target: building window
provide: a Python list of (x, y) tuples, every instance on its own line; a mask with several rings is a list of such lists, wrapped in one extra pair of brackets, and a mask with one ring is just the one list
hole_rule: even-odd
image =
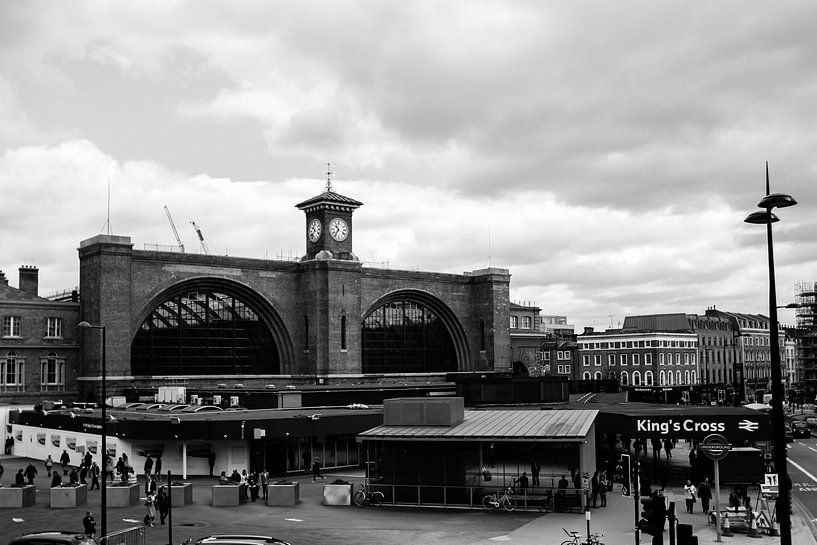
[(659, 353), (659, 365), (665, 365), (665, 355), (662, 351), (662, 353)]
[(620, 377), (620, 384), (626, 387), (629, 383), (629, 379), (628, 374), (626, 371), (622, 371)]
[(601, 366), (601, 357), (599, 354), (595, 354), (597, 355), (594, 355), (594, 366)]
[(548, 351), (543, 351), (539, 353), (541, 353), (542, 361), (550, 361), (551, 359), (551, 353)]
[[(691, 355), (691, 363), (692, 365), (696, 365), (696, 355), (697, 354), (693, 353)], [(716, 353), (717, 358), (717, 362), (720, 363), (720, 352)]]
[(46, 333), (46, 337), (51, 338), (62, 338), (62, 319), (57, 317), (48, 317), (47, 320)]
[(510, 328), (513, 329), (518, 329), (518, 323), (519, 321), (518, 316), (510, 316)]
[(615, 366), (616, 362), (615, 361), (615, 355), (613, 354), (608, 354), (608, 366)]
[(652, 354), (648, 353), (646, 353), (644, 359), (644, 364), (647, 365), (652, 365)]
[(640, 386), (641, 384), (641, 376), (639, 371), (634, 371), (632, 375), (632, 385), (635, 386)]
[(584, 380), (591, 380), (591, 373), (587, 371), (583, 373), (582, 378)]
[(684, 356), (684, 363), (685, 365), (689, 365), (690, 363), (689, 353), (685, 353)]
[(676, 373), (676, 382), (679, 386), (680, 385), (682, 384), (681, 379), (681, 372), (679, 369)]
[(531, 317), (529, 316), (523, 316), (522, 319), (522, 328), (527, 330), (531, 329)]
[(633, 353), (632, 358), (633, 365), (640, 365), (640, 355), (638, 354), (634, 354)]
[(21, 337), (21, 321), (22, 321), (20, 316), (3, 316), (3, 330), (2, 332), (4, 337)]
[(693, 384), (697, 384), (698, 382), (697, 378), (697, 374), (695, 370), (694, 370), (692, 371), (691, 372), (691, 380)]
[(590, 356), (588, 355), (583, 355), (582, 358), (582, 362), (583, 366), (590, 366)]
[(644, 382), (645, 386), (653, 386), (653, 373), (650, 371), (645, 371), (644, 376)]
[(676, 365), (680, 365), (681, 363), (681, 357), (680, 353), (675, 353), (675, 363)]
[(12, 351), (7, 353), (3, 359), (0, 359), (0, 391), (16, 391), (23, 390), (24, 386), (24, 360), (18, 358), (17, 353)]
[(593, 380), (601, 380), (602, 378), (602, 374), (599, 370), (594, 373)]
[(674, 385), (674, 375), (672, 371), (669, 371), (667, 375), (667, 385)]
[(343, 351), (347, 350), (347, 317), (344, 315), (342, 315), (340, 324), (341, 328), (341, 350)]
[(661, 370), (659, 374), (659, 385), (661, 385), (662, 386), (666, 384), (666, 374), (664, 370)]
[(691, 384), (690, 379), (690, 372), (688, 369), (686, 372), (685, 370), (684, 376), (685, 384)]
[(65, 362), (64, 358), (59, 358), (57, 354), (53, 352), (45, 358), (41, 360), (41, 390), (65, 390), (65, 385), (64, 374)]
[(620, 365), (623, 366), (627, 366), (628, 364), (627, 355), (625, 354), (621, 354), (620, 357)]

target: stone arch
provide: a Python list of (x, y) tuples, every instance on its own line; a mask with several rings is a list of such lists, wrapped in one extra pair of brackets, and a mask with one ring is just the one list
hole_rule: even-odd
[[(422, 290), (412, 289), (404, 289), (391, 292), (382, 296), (370, 304), (361, 317), (361, 329), (363, 330), (366, 320), (378, 309), (387, 304), (405, 302), (418, 304), (430, 310), (440, 320), (446, 331), (452, 344), (456, 360), (456, 371), (468, 370), (469, 356), (468, 343), (464, 328), (455, 314), (446, 304), (433, 294)], [(361, 365), (365, 363), (365, 337), (362, 331), (361, 338)], [(368, 372), (364, 368), (364, 373)]]
[[(257, 315), (258, 320), (269, 333), (275, 345), (274, 349), (277, 356), (277, 368), (274, 372), (265, 374), (286, 374), (295, 362), (294, 349), (291, 337), (281, 317), (266, 298), (247, 285), (229, 279), (214, 277), (197, 277), (185, 280), (164, 289), (152, 297), (137, 314), (135, 322), (136, 326), (132, 331), (131, 338), (131, 345), (132, 349), (142, 327), (151, 314), (166, 302), (174, 298), (193, 292), (203, 292), (212, 291), (226, 294), (242, 302)], [(133, 355), (130, 367), (133, 369)]]

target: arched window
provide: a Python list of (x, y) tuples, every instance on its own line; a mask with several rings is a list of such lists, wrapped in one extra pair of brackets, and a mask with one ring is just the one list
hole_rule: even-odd
[(683, 384), (681, 380), (681, 372), (679, 369), (676, 373), (676, 384), (680, 385)]
[(653, 386), (653, 375), (652, 371), (645, 371), (644, 376), (644, 384), (647, 386)]
[(620, 375), (620, 384), (626, 387), (629, 383), (629, 379), (628, 374), (626, 371), (622, 371)]
[(634, 371), (632, 374), (632, 385), (635, 386), (640, 386), (641, 384), (641, 375), (639, 371)]
[(685, 384), (689, 385), (690, 383), (691, 385), (690, 378), (690, 372), (688, 369), (686, 372), (685, 370), (684, 376)]
[(664, 370), (661, 370), (659, 374), (659, 385), (663, 386), (666, 385), (666, 374)]
[(236, 295), (215, 289), (201, 289), (170, 297), (155, 308), (142, 323), (134, 339), (131, 350), (132, 371), (134, 375), (189, 375), (276, 374), (281, 372), (278, 351), (270, 330), (259, 316), (258, 311)]
[(691, 376), (692, 384), (696, 384), (698, 383), (697, 374), (695, 370), (694, 369), (691, 373)]
[(14, 350), (6, 353), (5, 357), (0, 360), (0, 391), (16, 391), (23, 390), (24, 386), (24, 360), (18, 357), (18, 355)]
[(671, 371), (668, 372), (667, 381), (667, 385), (674, 385), (674, 373)]
[(585, 371), (582, 375), (582, 380), (586, 380), (587, 381), (591, 380), (591, 374), (589, 371)]
[(363, 352), (362, 359), (363, 373), (448, 372), (457, 371), (457, 357), (453, 341), (443, 321), (434, 311), (422, 304), (414, 301), (403, 300), (388, 302), (372, 310), (364, 319), (361, 327)]
[(601, 371), (595, 371), (593, 379), (596, 380), (600, 380), (602, 379), (602, 375)]

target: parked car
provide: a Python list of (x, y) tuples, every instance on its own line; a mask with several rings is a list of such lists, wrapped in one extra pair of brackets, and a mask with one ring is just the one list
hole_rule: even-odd
[(803, 420), (797, 420), (792, 422), (791, 426), (793, 434), (793, 437), (807, 438), (811, 436), (811, 431), (807, 422)]
[(43, 532), (35, 532), (26, 534), (12, 539), (8, 545), (96, 545), (95, 541), (81, 533), (64, 531), (45, 531)]
[(197, 540), (189, 539), (185, 541), (183, 545), (290, 545), (289, 542), (274, 537), (266, 536), (244, 535), (211, 535), (211, 536), (200, 538)]

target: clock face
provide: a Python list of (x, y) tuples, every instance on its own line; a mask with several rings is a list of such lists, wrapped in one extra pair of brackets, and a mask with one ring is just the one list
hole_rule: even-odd
[(308, 236), (310, 241), (314, 242), (318, 241), (321, 235), (322, 230), (322, 226), (320, 220), (314, 219), (309, 222), (308, 228)]
[(343, 220), (339, 218), (335, 218), (330, 222), (329, 227), (329, 233), (333, 239), (339, 242), (343, 241), (347, 238), (349, 229), (347, 223)]

